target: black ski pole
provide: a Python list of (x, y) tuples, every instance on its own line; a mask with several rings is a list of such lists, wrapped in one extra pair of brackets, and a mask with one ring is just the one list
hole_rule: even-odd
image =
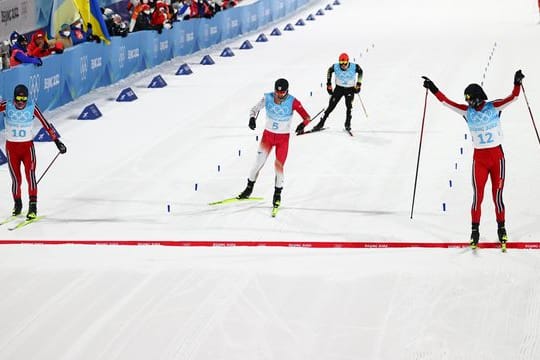
[(316, 119), (320, 114), (324, 112), (325, 108), (324, 108), (318, 112), (311, 120), (312, 121)]
[(425, 98), (425, 99), (421, 129), (419, 145), (417, 162), (416, 169), (416, 173), (415, 177), (413, 194), (411, 210), (410, 218), (412, 219), (413, 218), (413, 214), (415, 198), (417, 183), (419, 165), (421, 150), (424, 126), (427, 103), (428, 90), (426, 87)]
[(525, 91), (523, 84), (521, 84), (521, 87), (523, 92), (524, 98), (526, 102), (528, 108), (529, 114), (530, 114), (534, 129), (536, 133), (537, 138), (540, 144), (540, 137), (536, 126), (532, 112), (530, 107), (529, 104)]
[(42, 179), (49, 169), (53, 164), (58, 157), (61, 153), (59, 151), (57, 154), (50, 163), (38, 180), (36, 184), (39, 184), (40, 180)]

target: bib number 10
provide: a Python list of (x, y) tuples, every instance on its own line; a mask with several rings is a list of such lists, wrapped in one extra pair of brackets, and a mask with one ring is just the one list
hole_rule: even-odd
[(23, 138), (26, 137), (26, 133), (27, 133), (25, 129), (13, 129), (12, 131), (12, 135), (15, 137), (19, 137)]

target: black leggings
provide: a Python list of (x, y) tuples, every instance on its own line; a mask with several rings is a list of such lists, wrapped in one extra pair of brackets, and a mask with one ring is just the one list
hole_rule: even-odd
[(325, 120), (328, 116), (335, 108), (342, 97), (345, 96), (346, 114), (346, 121), (350, 124), (353, 100), (354, 100), (354, 87), (346, 87), (336, 86), (333, 92), (333, 94), (330, 98), (328, 106), (324, 113)]

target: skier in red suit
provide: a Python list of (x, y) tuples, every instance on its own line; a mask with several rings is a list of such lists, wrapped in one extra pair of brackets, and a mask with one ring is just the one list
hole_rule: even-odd
[(473, 187), (473, 201), (471, 209), (472, 227), (470, 244), (472, 248), (476, 248), (479, 240), (479, 227), (481, 215), (481, 205), (484, 194), (484, 189), (488, 176), (491, 178), (492, 190), (492, 196), (495, 207), (495, 213), (498, 226), (498, 237), (504, 251), (508, 239), (505, 227), (505, 209), (502, 197), (505, 177), (505, 160), (502, 145), (503, 136), (500, 119), (501, 111), (519, 96), (521, 83), (524, 76), (519, 69), (514, 76), (514, 86), (511, 94), (503, 99), (487, 102), (487, 96), (479, 84), (471, 84), (465, 89), (464, 93), (467, 104), (459, 104), (447, 98), (435, 85), (429, 78), (425, 77), (423, 86), (428, 89), (445, 105), (465, 118), (469, 129), (474, 146), (472, 177)]

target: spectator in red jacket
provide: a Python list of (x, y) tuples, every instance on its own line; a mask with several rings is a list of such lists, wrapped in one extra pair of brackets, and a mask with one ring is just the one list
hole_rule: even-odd
[(155, 26), (160, 26), (164, 28), (169, 29), (173, 26), (171, 26), (170, 15), (169, 10), (167, 4), (162, 1), (157, 1), (155, 4), (155, 8), (152, 14), (151, 19), (151, 24)]
[(49, 41), (46, 37), (42, 30), (36, 32), (32, 35), (30, 43), (28, 45), (28, 54), (32, 56), (41, 58), (52, 54), (59, 53), (63, 53), (63, 43), (54, 41), (55, 40)]

